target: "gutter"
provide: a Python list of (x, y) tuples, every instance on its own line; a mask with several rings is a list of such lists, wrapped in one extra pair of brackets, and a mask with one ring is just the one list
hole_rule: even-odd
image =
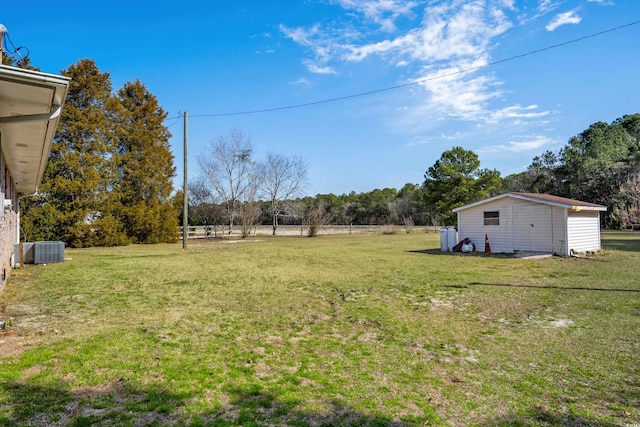
[(53, 74), (45, 73), (38, 71), (18, 68), (4, 65), (0, 65), (0, 71), (1, 73), (17, 80), (29, 83), (42, 83), (50, 85), (62, 86), (67, 87), (72, 78)]
[(53, 111), (50, 113), (29, 115), (13, 116), (4, 117), (0, 117), (0, 124), (18, 123), (25, 122), (38, 121), (47, 120), (47, 121), (56, 119), (60, 116), (62, 109), (62, 105), (53, 105)]

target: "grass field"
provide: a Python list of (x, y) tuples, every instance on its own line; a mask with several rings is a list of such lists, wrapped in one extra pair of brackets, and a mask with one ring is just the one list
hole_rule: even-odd
[(603, 235), (603, 253), (585, 258), (513, 259), (504, 255), (450, 255), (439, 252), (439, 234), (413, 234), (262, 238), (235, 243), (203, 242), (183, 251), (180, 244), (66, 251), (68, 262), (15, 270), (0, 296), (0, 320), (12, 323), (0, 336), (0, 426), (176, 425), (249, 426), (275, 425), (304, 426), (502, 425), (621, 426), (640, 423), (640, 233), (618, 232)]

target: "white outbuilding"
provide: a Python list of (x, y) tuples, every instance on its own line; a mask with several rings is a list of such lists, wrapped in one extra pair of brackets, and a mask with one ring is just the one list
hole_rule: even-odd
[(605, 206), (546, 194), (512, 192), (496, 196), (453, 209), (457, 216), (459, 239), (469, 238), (475, 245), (478, 251), (483, 251), (485, 247), (485, 237), (487, 237), (492, 252), (506, 252), (510, 253), (525, 251), (552, 253), (567, 256), (574, 252), (596, 251), (601, 249), (600, 226), (600, 212), (608, 210)]

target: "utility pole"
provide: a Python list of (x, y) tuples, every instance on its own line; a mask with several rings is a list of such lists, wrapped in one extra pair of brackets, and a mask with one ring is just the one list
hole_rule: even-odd
[(184, 168), (183, 166), (184, 173), (183, 180), (184, 178), (183, 191), (183, 249), (187, 249), (188, 232), (189, 234), (188, 227), (188, 113), (184, 111), (183, 115), (184, 127)]

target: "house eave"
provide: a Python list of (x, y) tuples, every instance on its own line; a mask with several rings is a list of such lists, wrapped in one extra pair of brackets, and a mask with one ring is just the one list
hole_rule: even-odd
[(44, 174), (51, 146), (60, 117), (60, 113), (66, 99), (70, 78), (57, 75), (1, 65), (0, 70), (0, 134), (1, 154), (13, 178), (16, 191), (20, 193), (32, 193), (36, 192)]

